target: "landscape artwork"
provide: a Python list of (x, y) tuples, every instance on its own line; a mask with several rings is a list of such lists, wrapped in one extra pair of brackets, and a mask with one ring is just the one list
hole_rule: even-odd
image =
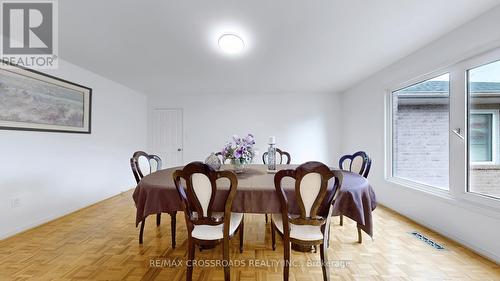
[(10, 67), (9, 69), (0, 69), (0, 128), (5, 129), (73, 132), (90, 133), (90, 101), (91, 89), (33, 71), (17, 68), (13, 72)]

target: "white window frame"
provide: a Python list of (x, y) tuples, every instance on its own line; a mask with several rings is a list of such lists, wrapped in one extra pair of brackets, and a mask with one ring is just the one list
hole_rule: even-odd
[[(451, 204), (455, 204), (500, 219), (500, 199), (485, 195), (468, 191), (468, 152), (467, 143), (468, 137), (467, 133), (468, 123), (468, 96), (467, 81), (468, 71), (474, 68), (500, 60), (500, 41), (487, 47), (486, 46), (475, 51), (466, 53), (462, 58), (457, 58), (440, 67), (436, 67), (434, 71), (402, 83), (387, 84), (384, 104), (385, 108), (385, 165), (384, 169), (386, 181), (391, 184), (395, 184), (403, 187), (418, 191)], [(449, 149), (450, 159), (449, 190), (444, 190), (424, 184), (392, 176), (392, 141), (392, 93), (398, 90), (438, 76), (450, 72), (450, 122), (449, 126), (450, 132), (449, 136), (450, 145)], [(461, 134), (454, 134), (453, 129), (461, 129)]]
[(449, 186), (445, 189), (425, 183), (405, 178), (394, 176), (393, 148), (394, 150), (393, 141), (393, 93), (403, 89), (438, 77), (447, 74), (449, 74), (451, 81), (451, 74), (448, 68), (444, 68), (437, 71), (432, 72), (407, 81), (403, 83), (394, 86), (387, 90), (386, 97), (386, 106), (385, 110), (386, 114), (386, 141), (385, 139), (386, 147), (386, 161), (385, 176), (386, 180), (391, 182), (409, 187), (427, 192), (444, 197), (449, 198)]
[[(467, 140), (464, 145), (464, 152), (466, 161), (465, 166), (463, 171), (466, 176), (463, 186), (454, 193), (458, 198), (477, 205), (497, 209), (495, 210), (500, 210), (500, 198), (496, 198), (488, 195), (468, 191), (469, 187), (468, 157), (467, 158), (468, 148)], [(458, 64), (458, 65), (464, 74), (464, 94), (466, 107), (463, 113), (464, 119), (468, 123), (468, 97), (469, 93), (467, 88), (468, 76), (469, 71), (475, 68), (495, 62), (500, 60), (500, 47), (497, 48), (471, 58), (465, 60)], [(468, 124), (464, 123), (465, 128), (467, 128)], [(466, 139), (468, 139), (467, 135)]]
[(498, 132), (499, 134), (498, 122), (499, 110), (495, 109), (473, 109), (475, 110), (470, 110), (471, 115), (476, 114), (491, 114), (492, 116), (492, 133), (491, 131), (492, 137), (492, 161), (471, 161), (472, 166), (473, 165), (498, 165), (499, 161), (498, 154)]

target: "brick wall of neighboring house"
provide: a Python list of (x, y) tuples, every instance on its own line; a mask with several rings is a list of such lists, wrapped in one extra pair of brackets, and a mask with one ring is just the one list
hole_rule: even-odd
[[(393, 130), (394, 143), (393, 147), (394, 169), (395, 176), (412, 180), (439, 187), (448, 187), (449, 161), (449, 110), (447, 104), (436, 104), (431, 102), (416, 104), (409, 104), (394, 102)], [(500, 165), (473, 165), (470, 177), (471, 191), (484, 194), (500, 197)], [(475, 109), (500, 108), (500, 105), (495, 105), (476, 106)]]
[(396, 102), (397, 112), (394, 116), (394, 129), (393, 133), (394, 141), (393, 149), (394, 167), (395, 176), (412, 180), (440, 187), (448, 187), (448, 179), (449, 169), (448, 165), (449, 153), (449, 132), (448, 134), (449, 114), (448, 105), (442, 104), (420, 104), (416, 105), (408, 104), (401, 104), (398, 106)]
[[(496, 197), (500, 197), (500, 165), (474, 165), (474, 164), (470, 166), (472, 169), (470, 175), (470, 191), (493, 196)], [(475, 105), (472, 109), (500, 109), (500, 103), (483, 103)], [(500, 122), (496, 123), (500, 126)]]
[(473, 167), (470, 177), (470, 191), (483, 194), (490, 195), (496, 197), (500, 197), (500, 165), (477, 165)]

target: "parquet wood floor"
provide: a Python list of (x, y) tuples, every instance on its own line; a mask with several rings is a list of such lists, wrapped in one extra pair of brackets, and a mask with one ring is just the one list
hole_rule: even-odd
[[(185, 266), (173, 266), (173, 261), (184, 262), (186, 258), (185, 224), (183, 214), (178, 214), (177, 249), (170, 249), (170, 230), (169, 217), (165, 214), (161, 227), (156, 228), (154, 216), (148, 220), (145, 230), (144, 245), (138, 245), (138, 229), (134, 227), (135, 208), (129, 191), (59, 219), (4, 240), (0, 241), (0, 280), (185, 280)], [(459, 245), (383, 207), (379, 207), (374, 211), (375, 229), (375, 239), (371, 240), (365, 233), (363, 244), (358, 244), (355, 223), (347, 219), (342, 227), (338, 225), (338, 217), (334, 220), (330, 248), (328, 254), (333, 266), (330, 273), (333, 280), (500, 280), (500, 265), (481, 257)], [(231, 280), (282, 280), (282, 267), (271, 264), (261, 264), (252, 267), (249, 262), (280, 261), (282, 257), (282, 244), (279, 238), (276, 252), (271, 249), (269, 225), (265, 225), (264, 215), (245, 215), (244, 253), (238, 253), (237, 236), (232, 240), (231, 255), (232, 261), (246, 262), (245, 266), (233, 266), (231, 270)], [(319, 260), (319, 253), (299, 253), (292, 251), (292, 259), (295, 263), (291, 270), (291, 280), (310, 281), (322, 280), (321, 267), (308, 265)], [(223, 272), (221, 267), (195, 267), (193, 280), (223, 280)], [(438, 251), (407, 233), (417, 230), (446, 246), (446, 250)], [(221, 257), (221, 248), (197, 251), (195, 256), (199, 260), (211, 262)], [(157, 261), (161, 266), (150, 266)]]

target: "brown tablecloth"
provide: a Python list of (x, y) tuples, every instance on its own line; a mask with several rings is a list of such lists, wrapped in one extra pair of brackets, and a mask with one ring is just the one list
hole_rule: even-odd
[[(274, 174), (266, 173), (266, 165), (249, 165), (244, 173), (238, 175), (238, 186), (236, 195), (234, 199), (232, 211), (243, 213), (281, 213), (280, 202), (274, 186)], [(174, 211), (181, 211), (180, 201), (172, 177), (173, 172), (181, 167), (175, 167), (158, 171), (146, 176), (140, 181), (133, 194), (133, 198), (137, 207), (136, 226), (148, 215), (159, 213), (166, 213)], [(376, 199), (374, 191), (365, 178), (355, 173), (344, 171), (344, 177), (341, 189), (334, 206), (334, 215), (342, 214), (356, 221), (359, 227), (369, 235), (373, 236), (373, 223), (371, 213), (376, 207)], [(290, 206), (290, 213), (298, 213), (298, 208), (294, 203), (294, 180), (290, 178), (284, 178), (282, 184), (285, 190)], [(229, 181), (221, 178), (218, 182), (218, 191), (214, 203), (217, 210), (224, 211), (223, 201), (226, 197)], [(278, 165), (278, 169), (294, 168), (298, 165)], [(333, 180), (329, 184), (329, 191), (333, 186)]]

